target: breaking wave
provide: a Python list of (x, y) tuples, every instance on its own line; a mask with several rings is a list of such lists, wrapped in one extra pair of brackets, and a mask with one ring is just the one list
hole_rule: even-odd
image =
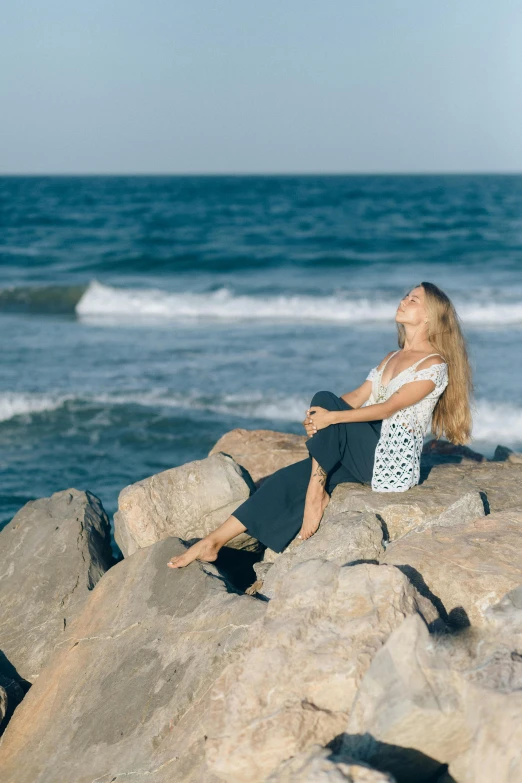
[[(393, 323), (398, 302), (398, 298), (339, 295), (317, 296), (298, 294), (262, 296), (235, 293), (225, 287), (209, 292), (199, 293), (188, 291), (171, 292), (152, 288), (120, 288), (106, 285), (94, 280), (87, 286), (37, 286), (0, 289), (0, 311), (14, 312), (19, 311), (55, 314), (76, 314), (79, 318), (89, 320), (102, 320), (106, 323), (122, 320), (143, 321), (152, 320), (191, 321), (249, 321), (262, 320), (267, 321), (343, 323)], [(474, 300), (454, 302), (463, 322), (485, 326), (522, 324), (522, 301), (508, 301), (504, 295), (497, 301), (488, 296), (487, 301)]]

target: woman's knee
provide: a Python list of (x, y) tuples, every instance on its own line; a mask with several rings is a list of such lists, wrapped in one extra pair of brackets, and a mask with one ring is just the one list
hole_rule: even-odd
[(337, 395), (330, 391), (319, 391), (314, 394), (310, 404), (311, 406), (316, 405), (321, 407), (328, 408), (328, 406), (334, 399), (337, 400)]

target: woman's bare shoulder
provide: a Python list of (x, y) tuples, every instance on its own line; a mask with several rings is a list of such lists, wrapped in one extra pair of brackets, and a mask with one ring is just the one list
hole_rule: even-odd
[(398, 349), (393, 349), (395, 350), (390, 351), (382, 360), (378, 366), (377, 364), (377, 369), (381, 369), (383, 365), (391, 355), (395, 353)]

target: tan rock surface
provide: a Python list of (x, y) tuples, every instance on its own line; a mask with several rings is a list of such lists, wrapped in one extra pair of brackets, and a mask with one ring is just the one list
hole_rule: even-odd
[[(160, 540), (173, 536), (186, 540), (203, 537), (228, 518), (239, 505), (250, 496), (252, 486), (241, 468), (231, 457), (218, 453), (203, 460), (198, 460), (161, 472), (126, 487), (119, 493), (118, 510), (114, 517), (115, 539), (125, 557)], [(248, 534), (241, 534), (229, 542), (228, 546), (239, 549), (259, 549), (259, 543)]]
[(432, 467), (422, 483), (404, 492), (377, 493), (361, 485), (345, 483), (338, 486), (333, 492), (329, 507), (332, 512), (368, 510), (380, 515), (388, 528), (389, 536), (392, 541), (420, 526), (425, 526), (470, 520), (484, 513), (490, 513), (518, 507), (522, 511), (522, 465), (508, 462), (480, 462), (468, 461), (460, 464), (443, 464)]
[(166, 565), (169, 558), (185, 549), (177, 539), (167, 539), (142, 549), (111, 568), (97, 584), (79, 617), (62, 637), (50, 662), (15, 712), (0, 744), (0, 766), (3, 783), (85, 783), (130, 780), (151, 783), (211, 783), (215, 779), (204, 763), (204, 720), (210, 687), (244, 641), (249, 625), (263, 614), (266, 604), (251, 597), (229, 593), (213, 566), (194, 563), (183, 569), (171, 570)]
[(420, 617), (410, 616), (390, 637), (374, 658), (360, 686), (347, 726), (340, 754), (347, 754), (371, 764), (378, 761), (379, 766), (398, 776), (403, 783), (415, 783), (432, 778), (443, 771), (443, 766), (458, 758), (468, 750), (471, 739), (471, 731), (465, 720), (463, 699), (459, 687), (460, 675), (448, 668), (445, 661), (438, 661), (435, 644)]
[[(474, 520), (488, 512), (519, 506), (522, 510), (522, 466), (509, 463), (471, 462), (460, 464), (439, 465), (432, 468), (429, 476), (423, 483), (405, 492), (389, 493), (378, 493), (360, 484), (344, 483), (335, 488), (317, 534), (305, 542), (306, 548), (300, 549), (301, 543), (295, 540), (281, 555), (266, 549), (262, 562), (254, 567), (259, 577), (264, 583), (260, 590), (268, 589), (277, 572), (270, 578), (270, 565), (282, 557), (281, 566), (291, 558), (300, 558), (317, 546), (317, 555), (329, 557), (328, 550), (334, 545), (338, 551), (350, 546), (349, 540), (340, 527), (338, 542), (327, 530), (333, 520), (341, 520), (345, 514), (347, 521), (353, 512), (364, 512), (375, 515), (383, 527), (385, 538), (390, 538), (392, 542), (416, 530), (423, 530), (433, 527), (446, 527)], [(361, 555), (360, 559), (373, 559), (374, 555)], [(499, 588), (505, 592), (512, 584)], [(498, 592), (492, 600), (498, 600)]]
[(114, 562), (110, 547), (110, 524), (100, 500), (90, 492), (68, 489), (25, 504), (6, 527), (0, 532), (0, 602), (2, 609), (2, 620), (0, 632), (0, 648), (6, 660), (0, 663), (0, 671), (11, 677), (34, 682), (49, 659), (55, 645), (66, 635), (68, 626), (81, 611), (93, 588), (104, 573)]
[(465, 717), (472, 735), (468, 752), (461, 758), (450, 764), (449, 771), (454, 778), (463, 783), (517, 783), (522, 780), (522, 690), (505, 693), (469, 686), (465, 694)]
[(268, 430), (251, 430), (238, 428), (224, 434), (209, 452), (209, 456), (216, 453), (221, 452), (228, 454), (247, 470), (256, 484), (279, 469), (295, 463), (310, 456), (305, 444), (307, 435), (297, 435)]
[[(498, 616), (493, 624), (458, 634), (430, 635), (420, 617), (410, 616), (395, 630), (374, 657), (360, 685), (338, 754), (341, 759), (345, 754), (386, 769), (406, 783), (435, 778), (449, 765), (449, 779), (461, 783), (514, 783), (519, 780), (522, 767), (522, 658), (519, 654), (522, 628), (522, 611), (504, 599), (487, 613), (499, 613), (511, 615), (510, 632), (515, 634), (498, 637)], [(514, 613), (518, 611), (518, 623), (514, 622)]]
[[(375, 514), (368, 512), (351, 512), (336, 514), (330, 513), (328, 506), (318, 531), (311, 537), (303, 542), (296, 539), (280, 555), (270, 550), (265, 551), (266, 559), (254, 567), (257, 573), (265, 579), (259, 593), (271, 599), (278, 589), (277, 585), (284, 576), (295, 564), (317, 558), (323, 558), (341, 565), (363, 560), (378, 560), (384, 554), (382, 526)], [(273, 563), (263, 576), (263, 565), (271, 561)]]
[(269, 602), (265, 618), (252, 627), (246, 646), (237, 661), (223, 672), (212, 692), (212, 709), (207, 727), (207, 760), (213, 773), (227, 782), (253, 783), (265, 780), (280, 763), (305, 750), (313, 743), (326, 744), (343, 731), (360, 681), (375, 655), (393, 630), (408, 616), (422, 612), (432, 619), (436, 613), (431, 603), (421, 597), (400, 571), (392, 567), (364, 564), (341, 568), (333, 562), (317, 559), (297, 564), (284, 578), (275, 597)]
[(373, 492), (370, 488), (359, 485), (344, 483), (335, 488), (327, 509), (333, 515), (350, 511), (369, 511), (382, 518), (388, 538), (392, 541), (422, 526), (443, 523), (447, 520), (456, 521), (475, 518), (484, 512), (484, 504), (479, 492), (460, 483), (448, 483), (443, 486), (429, 487), (425, 485), (413, 487), (406, 492), (388, 493)]
[(484, 624), (484, 614), (486, 609), (500, 600), (505, 593), (522, 583), (522, 511), (504, 511), (446, 527), (434, 526), (420, 532), (415, 531), (399, 540), (389, 544), (382, 562), (399, 566), (421, 585), (425, 584), (428, 590), (441, 601), (450, 618), (458, 625), (466, 625), (466, 618), (473, 624)]

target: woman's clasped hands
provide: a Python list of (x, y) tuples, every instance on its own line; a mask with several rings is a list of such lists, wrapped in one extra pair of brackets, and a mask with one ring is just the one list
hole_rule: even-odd
[(332, 418), (332, 412), (319, 406), (314, 406), (308, 409), (307, 409), (305, 418), (302, 422), (304, 426), (308, 436), (313, 436), (317, 431), (326, 427), (333, 423)]

